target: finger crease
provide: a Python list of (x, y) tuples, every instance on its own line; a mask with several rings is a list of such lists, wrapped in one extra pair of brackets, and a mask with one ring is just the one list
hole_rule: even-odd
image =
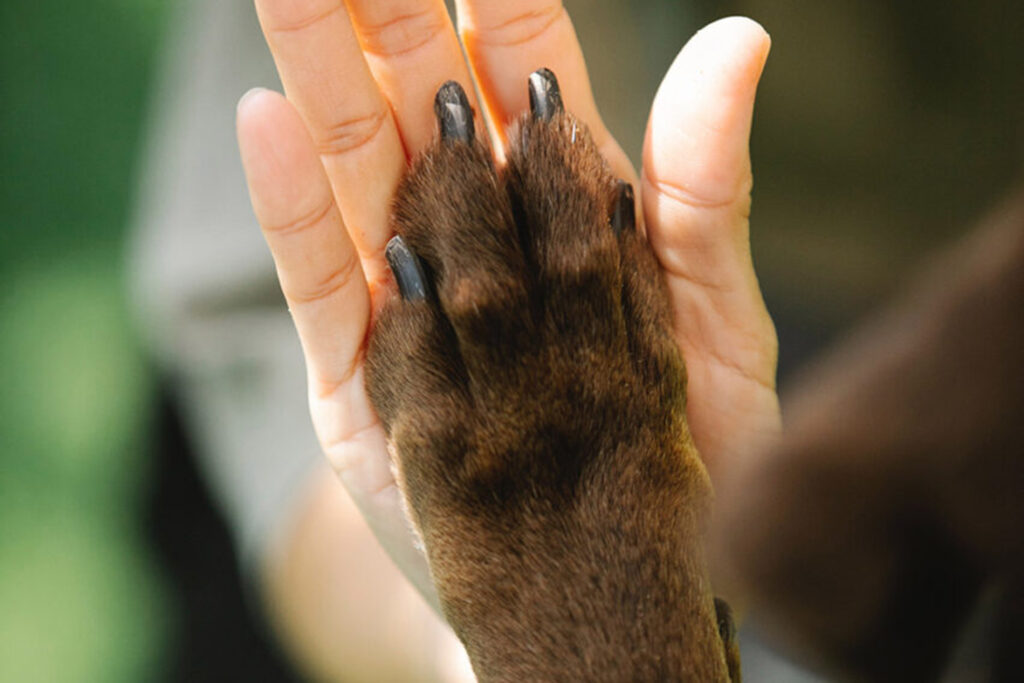
[(364, 262), (379, 261), (384, 261), (387, 244), (388, 239), (383, 242), (379, 242), (370, 247), (364, 244), (357, 245), (360, 259)]
[(393, 479), (392, 479), (381, 486), (377, 488), (372, 488), (367, 491), (369, 498), (374, 499), (382, 497), (387, 494), (392, 490), (398, 490), (397, 482)]
[(363, 341), (357, 350), (349, 364), (337, 379), (332, 379), (316, 378), (317, 385), (316, 398), (319, 400), (325, 400), (329, 398), (344, 386), (350, 382), (355, 375), (357, 370), (362, 366), (365, 358), (367, 337)]
[(365, 434), (380, 426), (379, 419), (368, 424), (350, 431), (341, 436), (334, 439), (330, 442), (323, 445), (323, 450), (328, 456), (338, 472), (345, 471), (349, 471), (354, 469), (358, 466), (348, 458), (346, 463), (336, 462), (336, 459), (331, 457), (332, 452), (340, 447), (360, 438)]
[(500, 24), (489, 27), (478, 27), (471, 31), (478, 42), (488, 45), (502, 47), (512, 47), (519, 46), (538, 39), (562, 18), (567, 16), (564, 8), (559, 2), (541, 10), (536, 10), (520, 14)]
[(732, 287), (708, 280), (697, 277), (692, 273), (686, 272), (670, 263), (668, 259), (663, 259), (656, 249), (655, 256), (662, 268), (670, 277), (674, 277), (685, 281), (699, 288), (720, 293), (729, 293), (733, 291)]
[(731, 371), (765, 389), (771, 392), (776, 390), (774, 385), (760, 377), (756, 373), (752, 372), (736, 361), (725, 357), (713, 349), (709, 349), (707, 353), (710, 360), (726, 370)]
[(275, 34), (284, 34), (297, 32), (303, 30), (328, 18), (344, 8), (344, 4), (339, 1), (323, 11), (293, 22), (286, 23), (280, 26), (269, 27), (269, 31)]
[(293, 304), (308, 304), (317, 302), (327, 299), (344, 288), (356, 274), (359, 268), (359, 261), (353, 249), (342, 265), (333, 271), (318, 284), (302, 294), (288, 296), (289, 301)]
[(312, 211), (284, 224), (264, 228), (265, 233), (281, 236), (287, 236), (302, 232), (317, 225), (327, 218), (334, 207), (333, 201), (327, 201), (321, 206)]
[(714, 200), (703, 197), (680, 184), (666, 181), (656, 181), (646, 177), (643, 182), (657, 193), (688, 208), (710, 210), (728, 208), (736, 205), (739, 201), (736, 197), (723, 200)]
[(420, 12), (398, 16), (389, 21), (375, 25), (360, 25), (359, 30), (360, 39), (364, 52), (381, 57), (398, 57), (415, 51), (427, 44), (444, 31), (446, 23), (435, 11), (425, 10)]
[(352, 152), (370, 143), (382, 130), (388, 115), (386, 110), (382, 109), (368, 115), (350, 119), (329, 127), (325, 131), (324, 137), (317, 147), (321, 156), (337, 156)]

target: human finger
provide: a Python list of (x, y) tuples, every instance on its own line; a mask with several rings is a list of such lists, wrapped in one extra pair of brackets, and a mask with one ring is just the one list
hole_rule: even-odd
[(255, 0), (258, 16), (286, 92), (309, 129), (325, 169), (342, 216), (363, 261), (365, 273), (375, 293), (378, 283), (388, 280), (382, 252), (389, 236), (388, 207), (406, 165), (406, 157), (393, 116), (368, 67), (342, 0)]
[(591, 88), (582, 51), (570, 18), (560, 0), (527, 0), (511, 3), (504, 0), (456, 0), (460, 34), (489, 117), (502, 143), (506, 129), (528, 106), (527, 78), (539, 68), (549, 68), (558, 78), (566, 108), (587, 125), (596, 144), (617, 175), (636, 185), (636, 173), (626, 155), (607, 129), (598, 112)]
[(296, 326), (304, 352), (309, 380), (310, 407), (316, 432), (326, 456), (386, 550), (430, 601), (433, 594), (422, 556), (412, 544), (399, 493), (389, 466), (385, 434), (366, 396), (362, 376), (364, 345), (370, 313), (369, 294), (354, 244), (349, 238), (312, 140), (295, 109), (280, 94), (254, 90), (239, 103), (238, 137), (254, 210), (274, 258), (280, 283)]
[(470, 75), (447, 10), (442, 0), (345, 0), (366, 61), (382, 93), (390, 104), (407, 155), (412, 157), (428, 145), (436, 133), (436, 125), (431, 104), (437, 91), (444, 82), (453, 79), (462, 85), (472, 106), (477, 109)]
[(689, 381), (688, 415), (696, 441), (715, 478), (721, 461), (734, 455), (748, 441), (772, 436), (779, 429), (779, 411), (775, 388), (777, 345), (775, 330), (760, 293), (749, 247), (749, 213), (752, 178), (749, 145), (754, 96), (771, 40), (758, 23), (739, 17), (717, 21), (696, 34), (681, 51), (660, 87), (653, 106), (645, 142), (642, 199), (651, 244), (664, 270), (676, 318), (676, 334), (687, 362)]
[[(771, 44), (767, 33), (755, 22), (740, 16), (717, 21), (698, 32), (683, 48), (664, 79), (653, 104), (644, 147), (644, 205), (651, 222), (649, 236), (667, 270), (695, 280), (740, 285), (752, 270), (746, 245), (752, 176), (749, 147), (754, 100), (757, 85)], [(694, 258), (695, 249), (702, 258)]]
[(254, 210), (275, 261), (279, 280), (299, 334), (311, 378), (322, 388), (336, 386), (351, 377), (360, 359), (369, 318), (369, 296), (357, 254), (333, 197), (330, 184), (320, 163), (314, 143), (294, 108), (279, 94), (263, 90), (249, 92), (239, 103), (237, 119), (238, 141)]

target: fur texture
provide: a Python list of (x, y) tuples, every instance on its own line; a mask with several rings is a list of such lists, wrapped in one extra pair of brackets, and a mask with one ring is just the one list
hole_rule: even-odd
[(628, 226), (617, 235), (608, 222), (618, 197), (617, 185), (581, 122), (560, 111), (547, 121), (526, 115), (512, 134), (507, 167), (498, 173), (483, 143), (437, 143), (412, 166), (397, 195), (393, 227), (423, 262), (434, 291), (423, 301), (392, 300), (377, 320), (368, 353), (368, 390), (393, 443), (399, 477), (414, 523), (423, 540), (445, 614), (465, 645), (481, 681), (738, 681), (738, 657), (728, 616), (716, 613), (701, 543), (711, 496), (709, 480), (690, 437), (685, 417), (685, 369), (670, 330), (668, 302), (660, 272), (642, 233)]
[[(725, 479), (717, 537), (729, 546), (717, 568), (735, 567), (740, 590), (755, 598), (755, 607), (790, 644), (825, 667), (855, 675), (859, 681), (937, 681), (979, 596), (996, 588), (1001, 605), (985, 644), (992, 647), (992, 681), (1020, 681), (1020, 645), (1024, 640), (1024, 245), (1024, 188), (968, 238), (930, 264), (901, 298), (806, 372), (786, 400), (787, 430), (782, 442)], [(984, 655), (971, 662), (971, 681), (984, 671)], [(967, 680), (952, 675), (941, 680)]]

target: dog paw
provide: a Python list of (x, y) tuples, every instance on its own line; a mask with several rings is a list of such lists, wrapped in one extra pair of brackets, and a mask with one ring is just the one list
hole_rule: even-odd
[[(644, 649), (663, 649), (656, 664), (615, 648), (582, 658), (596, 671), (629, 670), (631, 677), (682, 656), (677, 639), (713, 641), (719, 631), (702, 563), (699, 538), (710, 495), (707, 475), (694, 449), (685, 418), (685, 368), (671, 331), (671, 315), (661, 273), (637, 221), (632, 187), (612, 174), (583, 124), (564, 109), (554, 75), (543, 69), (529, 77), (530, 110), (510, 131), (506, 167), (497, 169), (462, 90), (454, 81), (442, 86), (435, 101), (440, 137), (413, 165), (399, 189), (393, 211), (395, 233), (385, 252), (401, 292), (376, 319), (367, 357), (367, 389), (392, 443), (397, 474), (414, 525), (423, 539), (445, 613), (478, 663), (498, 656), (478, 639), (482, 628), (506, 638), (505, 649), (577, 639), (581, 613), (602, 624), (594, 642), (609, 640), (608, 631), (637, 630), (622, 636), (622, 647), (642, 636)], [(614, 657), (626, 658), (618, 664), (600, 664)]]

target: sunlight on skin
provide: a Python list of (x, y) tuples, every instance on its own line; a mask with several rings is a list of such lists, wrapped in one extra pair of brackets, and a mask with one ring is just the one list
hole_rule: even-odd
[(775, 384), (777, 341), (774, 327), (763, 302), (751, 257), (749, 241), (750, 194), (753, 182), (748, 149), (756, 87), (770, 49), (770, 38), (759, 25), (749, 19), (731, 18), (713, 23), (696, 34), (677, 57), (655, 97), (644, 147), (643, 198), (651, 243), (665, 271), (675, 311), (677, 337), (687, 363), (689, 390), (688, 418), (699, 449), (714, 480), (720, 468), (729, 468), (729, 459), (741, 457), (746, 445), (776, 437), (781, 428)]
[(574, 30), (560, 3), (541, 0), (510, 4), (496, 0), (458, 1), (460, 31), (471, 65), (463, 63), (456, 34), (439, 0), (349, 1), (343, 12), (338, 0), (256, 0), (256, 7), (289, 99), (264, 90), (246, 94), (238, 108), (238, 137), (254, 207), (267, 240), (306, 355), (313, 420), (323, 448), (372, 529), (406, 575), (436, 605), (423, 558), (413, 546), (391, 473), (384, 435), (362, 388), (363, 350), (372, 315), (391, 288), (379, 249), (389, 236), (386, 206), (408, 161), (430, 140), (435, 125), (430, 103), (437, 85), (452, 77), (467, 85), (471, 70), (498, 135), (527, 105), (526, 76), (541, 65), (551, 68), (561, 80), (566, 107), (587, 123), (614, 169), (641, 190), (646, 229), (667, 276), (677, 323), (677, 335), (690, 372), (689, 411), (693, 433), (714, 478), (750, 439), (771, 438), (781, 426), (775, 388), (776, 338), (754, 274), (748, 239), (751, 170), (748, 147), (754, 96), (771, 41), (761, 27), (747, 18), (718, 20), (693, 38), (673, 65), (654, 103), (645, 146), (642, 184), (599, 118)]

